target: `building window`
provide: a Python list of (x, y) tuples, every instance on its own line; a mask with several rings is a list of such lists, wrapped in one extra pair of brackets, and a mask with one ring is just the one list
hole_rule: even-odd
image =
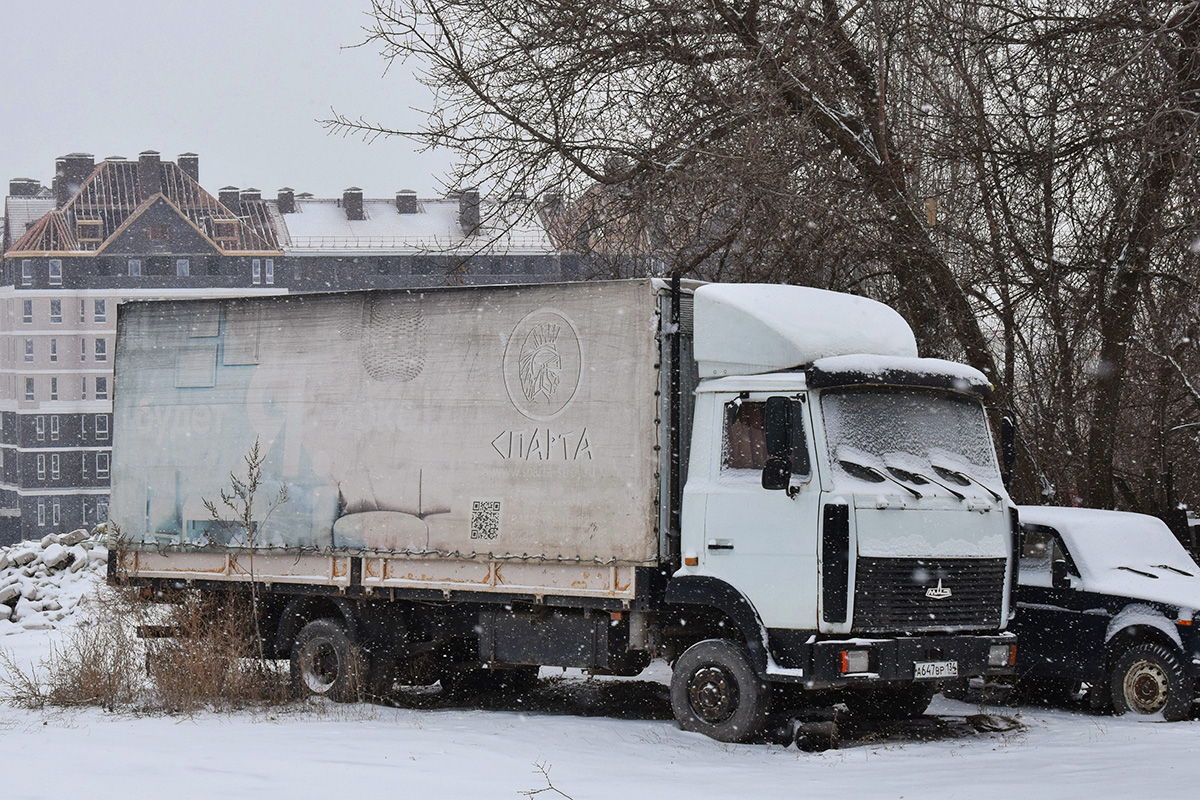
[(96, 299), (94, 302), (94, 322), (106, 322), (107, 317), (106, 312), (106, 300), (102, 299)]
[(86, 401), (87, 397), (87, 376), (81, 376), (81, 399)]
[(30, 362), (34, 361), (34, 340), (30, 338), (25, 338), (25, 354), (24, 359), (26, 362)]
[(273, 285), (275, 281), (274, 263), (272, 259), (265, 259), (265, 283), (269, 285)]
[(52, 524), (56, 526), (60, 524), (61, 520), (61, 514), (60, 501), (57, 497), (52, 500)]
[(81, 453), (80, 456), (81, 460), (80, 467), (80, 473), (81, 479), (86, 480), (88, 475), (88, 460), (87, 453)]
[(80, 323), (86, 323), (86, 302), (82, 297), (79, 301), (79, 306), (80, 312), (79, 319)]
[(95, 360), (99, 362), (106, 361), (107, 359), (106, 344), (106, 340), (102, 338), (97, 338), (95, 341)]
[(261, 259), (252, 259), (252, 284), (261, 284)]
[(35, 398), (35, 393), (34, 378), (30, 377), (25, 378), (25, 399), (32, 402)]
[(58, 415), (50, 415), (50, 437), (52, 441), (58, 441), (60, 437), (60, 428)]
[(80, 354), (81, 362), (86, 360), (87, 355), (86, 348), (86, 338), (81, 338), (81, 349)]
[(22, 259), (22, 285), (28, 286), (32, 284), (33, 279), (32, 270), (32, 260), (28, 259)]
[(23, 322), (30, 325), (33, 321), (33, 301), (28, 299), (23, 301)]
[(108, 508), (108, 501), (106, 498), (97, 500), (96, 509), (97, 521), (103, 521), (107, 520)]
[(51, 377), (50, 400), (54, 401), (59, 399), (58, 396), (58, 377)]
[(44, 481), (46, 476), (46, 455), (39, 453), (37, 456), (36, 465), (37, 479), (40, 481)]
[(108, 400), (108, 386), (107, 377), (96, 377), (95, 382), (95, 399), (100, 400)]
[(50, 474), (51, 480), (58, 480), (61, 474), (60, 467), (60, 455), (56, 453), (50, 455)]
[(190, 264), (189, 259), (183, 258), (185, 259), (176, 259), (175, 266), (176, 264), (176, 273), (178, 277), (186, 277), (190, 275)]
[(109, 474), (109, 453), (96, 453), (96, 476), (99, 478), (107, 478)]
[(104, 414), (97, 414), (95, 417), (95, 438), (98, 440), (107, 440), (109, 432), (108, 416)]
[(43, 498), (39, 498), (37, 502), (37, 524), (40, 526), (45, 526), (46, 522), (46, 514), (45, 501)]
[(170, 227), (166, 224), (153, 224), (148, 226), (148, 237), (151, 242), (165, 242), (170, 240)]
[(130, 258), (127, 263), (129, 276), (142, 276), (142, 260)]
[(45, 441), (46, 433), (46, 421), (45, 416), (41, 415), (35, 416), (35, 429), (37, 441)]
[(103, 238), (102, 235), (102, 222), (99, 220), (77, 220), (77, 237), (80, 242), (101, 242)]
[(51, 362), (55, 362), (58, 360), (58, 356), (57, 339), (52, 338), (49, 343), (50, 347), (50, 351), (49, 356)]
[(61, 324), (63, 320), (62, 311), (62, 299), (50, 299), (50, 323), (55, 324)]
[(50, 259), (48, 263), (49, 285), (54, 286), (62, 286), (62, 261), (59, 259)]

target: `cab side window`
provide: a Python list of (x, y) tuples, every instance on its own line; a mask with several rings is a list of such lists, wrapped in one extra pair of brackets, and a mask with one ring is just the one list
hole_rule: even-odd
[[(760, 472), (766, 465), (768, 458), (764, 425), (766, 402), (739, 399), (725, 404), (724, 413), (722, 464), (722, 472), (744, 470)], [(791, 419), (791, 449), (790, 456), (793, 475), (798, 478), (807, 478), (811, 471), (801, 403), (793, 399)]]

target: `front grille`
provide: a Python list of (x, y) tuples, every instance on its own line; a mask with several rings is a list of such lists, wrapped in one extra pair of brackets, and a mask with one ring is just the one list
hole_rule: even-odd
[[(896, 559), (859, 557), (856, 566), (853, 628), (858, 631), (914, 632), (950, 629), (995, 629), (999, 627), (1005, 576), (1006, 559), (976, 559), (954, 558), (930, 559)], [(949, 590), (949, 596), (938, 600), (927, 596), (927, 590), (939, 587), (939, 581), (943, 590)]]

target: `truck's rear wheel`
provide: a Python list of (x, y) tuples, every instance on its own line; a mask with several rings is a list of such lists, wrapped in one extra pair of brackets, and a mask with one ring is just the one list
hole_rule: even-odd
[(672, 707), (677, 720), (684, 730), (701, 733), (723, 742), (745, 742), (755, 737), (762, 728), (768, 716), (770, 701), (769, 686), (757, 676), (744, 647), (726, 640), (710, 639), (694, 644), (686, 650), (674, 665), (670, 689)]
[(1171, 649), (1159, 643), (1147, 642), (1131, 647), (1115, 661), (1110, 679), (1111, 695), (1115, 712), (1120, 715), (1129, 712), (1148, 715), (1160, 713), (1166, 721), (1184, 720), (1189, 716), (1193, 698), (1193, 688), (1176, 653)]
[(361, 682), (365, 677), (363, 659), (343, 626), (333, 619), (319, 619), (307, 623), (297, 636), (291, 652), (291, 678), (294, 691), (300, 696), (323, 696), (337, 702), (352, 702), (359, 699)]

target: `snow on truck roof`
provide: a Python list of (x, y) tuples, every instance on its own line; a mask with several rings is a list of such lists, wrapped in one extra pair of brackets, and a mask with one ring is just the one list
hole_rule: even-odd
[(695, 330), (694, 351), (701, 377), (755, 374), (799, 367), (824, 358), (864, 353), (911, 359), (918, 355), (914, 334), (905, 320), (893, 308), (866, 298), (807, 287), (761, 284), (708, 284), (695, 289)]

